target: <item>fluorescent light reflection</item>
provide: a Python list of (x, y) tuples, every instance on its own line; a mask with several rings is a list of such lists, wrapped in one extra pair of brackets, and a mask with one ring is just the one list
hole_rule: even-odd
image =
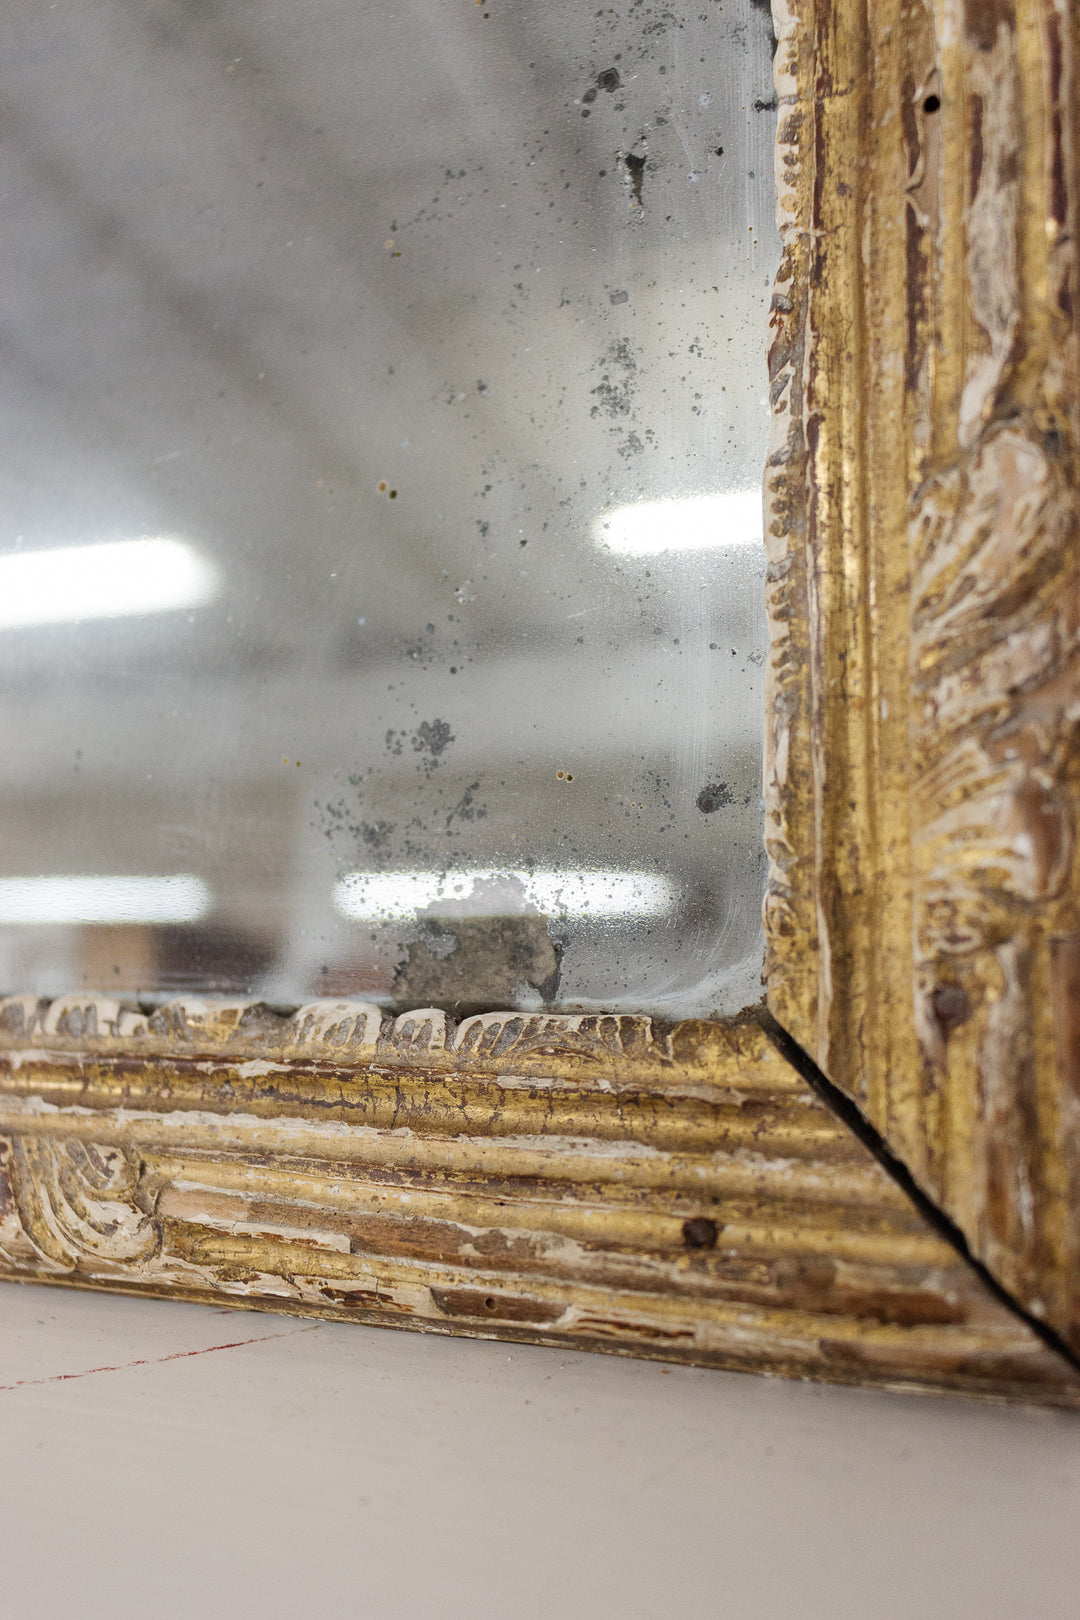
[(611, 551), (632, 556), (763, 544), (762, 494), (758, 488), (730, 493), (628, 504), (601, 514), (594, 522), (592, 532), (595, 543)]
[(184, 540), (163, 536), (0, 555), (0, 629), (169, 611), (200, 606), (217, 593), (219, 573)]
[(166, 876), (115, 876), (53, 875), (0, 879), (0, 924), (158, 924), (195, 922), (210, 909), (212, 895), (206, 883), (190, 873)]
[(407, 919), (424, 910), (433, 915), (509, 915), (532, 908), (546, 915), (557, 914), (579, 919), (663, 914), (672, 908), (678, 892), (666, 878), (647, 872), (599, 870), (566, 873), (554, 870), (514, 871), (493, 868), (456, 874), (414, 871), (378, 873), (353, 872), (346, 874), (334, 885), (333, 902), (338, 911), (351, 919), (372, 922)]

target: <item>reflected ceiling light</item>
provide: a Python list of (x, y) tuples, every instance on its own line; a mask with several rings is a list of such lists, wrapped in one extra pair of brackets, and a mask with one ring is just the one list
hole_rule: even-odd
[(161, 876), (51, 875), (0, 879), (0, 924), (177, 924), (197, 921), (209, 910), (212, 896), (207, 884), (192, 874)]
[(504, 915), (522, 911), (528, 906), (544, 914), (557, 914), (584, 919), (662, 913), (671, 909), (678, 892), (666, 878), (647, 872), (608, 870), (565, 872), (550, 870), (520, 871), (492, 868), (459, 873), (412, 871), (375, 873), (355, 872), (345, 874), (334, 886), (333, 901), (338, 911), (352, 919), (375, 922), (410, 918), (423, 909), (446, 915)]
[(217, 570), (188, 544), (177, 538), (163, 536), (0, 555), (0, 629), (151, 613), (197, 607), (212, 598), (219, 585)]
[(729, 493), (627, 504), (601, 514), (594, 522), (592, 532), (595, 543), (611, 551), (633, 556), (763, 544), (762, 494), (759, 488)]

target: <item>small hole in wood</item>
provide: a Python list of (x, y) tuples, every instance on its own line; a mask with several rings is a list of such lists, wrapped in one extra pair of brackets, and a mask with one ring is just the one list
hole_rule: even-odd
[(935, 113), (940, 110), (941, 102), (939, 96), (935, 94), (930, 94), (924, 99), (923, 106), (924, 113), (931, 114)]
[(716, 1222), (706, 1217), (695, 1217), (684, 1222), (682, 1228), (683, 1239), (686, 1247), (693, 1249), (707, 1249), (715, 1246), (720, 1229)]

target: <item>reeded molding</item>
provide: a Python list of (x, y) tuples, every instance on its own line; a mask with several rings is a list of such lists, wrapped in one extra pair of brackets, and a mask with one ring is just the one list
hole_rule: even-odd
[(769, 1003), (779, 1020), (862, 1108), (929, 1195), (960, 1225), (972, 1248), (1016, 1298), (1080, 1348), (1080, 869), (1075, 826), (1080, 793), (1080, 335), (1077, 328), (1077, 9), (1065, 0), (941, 0), (838, 7), (801, 0), (786, 57), (780, 152), (784, 229), (795, 289), (778, 321), (773, 360), (780, 380), (771, 484), (773, 661), (769, 750)]
[[(777, 175), (783, 256), (772, 305), (773, 441), (767, 480), (771, 647), (766, 748), (768, 997), (777, 1020), (851, 1096), (1014, 1297), (1080, 1344), (1080, 916), (1077, 909), (1078, 425), (1075, 12), (1062, 0), (779, 1)], [(456, 1025), (429, 1009), (390, 1019), (365, 1004), (317, 1003), (288, 1016), (258, 1003), (179, 1001), (150, 1011), (103, 996), (0, 1002), (0, 1274), (6, 1277), (674, 1359), (721, 1367), (1080, 1405), (1080, 1378), (959, 1254), (754, 1023), (655, 1025), (646, 1018), (488, 1014)]]
[(774, 1047), (761, 1025), (688, 1022), (660, 1032), (646, 1019), (490, 1014), (455, 1025), (431, 1010), (388, 1021), (364, 1004), (316, 1004), (285, 1018), (258, 1004), (178, 1001), (151, 1015), (85, 994), (48, 1002), (0, 1002), (0, 1274), (6, 1277), (199, 1300), (403, 1327), (576, 1346), (744, 1370), (1080, 1404), (1080, 1379), (995, 1297)]

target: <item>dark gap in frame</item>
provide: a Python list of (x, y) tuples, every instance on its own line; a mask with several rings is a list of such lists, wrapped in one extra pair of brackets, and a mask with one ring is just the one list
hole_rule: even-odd
[(1080, 1359), (1054, 1329), (1024, 1308), (973, 1253), (962, 1230), (920, 1187), (904, 1163), (892, 1150), (855, 1103), (829, 1079), (810, 1056), (778, 1022), (767, 1008), (761, 1008), (760, 1025), (778, 1051), (805, 1080), (822, 1102), (862, 1143), (928, 1222), (977, 1274), (997, 1300), (1028, 1325), (1037, 1336), (1075, 1371), (1080, 1374)]

